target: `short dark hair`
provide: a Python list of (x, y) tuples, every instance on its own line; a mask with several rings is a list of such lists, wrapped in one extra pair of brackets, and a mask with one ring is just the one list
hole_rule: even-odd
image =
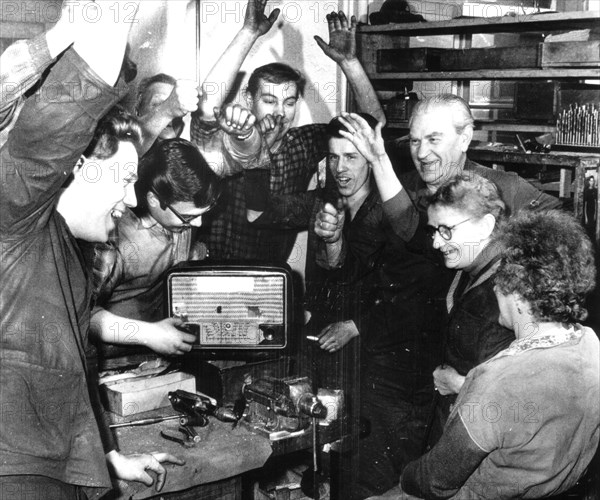
[(143, 101), (150, 86), (156, 83), (166, 83), (175, 86), (177, 82), (175, 78), (169, 75), (163, 73), (159, 73), (151, 77), (146, 78), (142, 80), (138, 86), (137, 95), (137, 99), (136, 104), (135, 111), (139, 116), (139, 109)]
[(84, 157), (102, 160), (110, 158), (115, 155), (119, 147), (120, 142), (131, 142), (136, 148), (139, 151), (141, 145), (142, 133), (138, 120), (118, 105), (110, 110), (98, 123), (91, 142), (83, 153)]
[(299, 96), (302, 96), (305, 90), (306, 80), (302, 73), (288, 65), (283, 63), (272, 63), (262, 66), (254, 70), (248, 81), (247, 88), (247, 92), (254, 98), (259, 90), (259, 83), (261, 79), (272, 84), (281, 84), (291, 82), (296, 84)]
[(147, 197), (148, 192), (154, 192), (161, 202), (168, 205), (178, 202), (193, 202), (196, 207), (201, 208), (211, 206), (215, 204), (220, 194), (220, 183), (218, 177), (209, 166), (196, 146), (184, 139), (174, 138), (155, 143), (152, 148), (141, 158), (138, 169), (138, 180), (135, 185), (138, 206), (135, 210), (138, 215), (144, 215), (148, 212)]
[(489, 213), (496, 218), (495, 232), (501, 224), (506, 210), (506, 206), (496, 185), (492, 181), (472, 172), (465, 172), (442, 184), (427, 200), (429, 206), (441, 206), (453, 208), (474, 217), (480, 218)]
[(530, 305), (533, 318), (538, 321), (567, 322), (581, 321), (587, 317), (587, 311), (583, 306), (586, 295), (593, 290), (595, 283), (595, 269), (592, 245), (579, 222), (571, 215), (561, 211), (533, 212), (523, 210), (510, 219), (498, 233), (495, 240), (502, 254), (502, 260), (494, 282), (503, 295), (515, 293)]
[[(340, 121), (339, 117), (334, 117), (328, 124), (325, 132), (328, 139), (333, 137), (336, 138), (342, 138), (340, 131), (344, 131), (348, 132), (348, 130), (344, 124)], [(366, 121), (373, 130), (378, 124), (378, 120), (371, 115), (367, 113), (356, 113), (360, 116)]]

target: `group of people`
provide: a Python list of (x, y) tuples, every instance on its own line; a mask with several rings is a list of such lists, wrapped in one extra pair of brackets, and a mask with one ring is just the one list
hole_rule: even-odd
[[(474, 119), (466, 102), (449, 93), (418, 101), (410, 118), (410, 149), (414, 170), (392, 165), (381, 133), (386, 120), (373, 88), (356, 55), (355, 20), (335, 11), (328, 15), (329, 42), (316, 38), (325, 55), (336, 62), (347, 78), (361, 113), (344, 113), (327, 124), (292, 126), (306, 81), (299, 71), (278, 61), (254, 70), (245, 91), (246, 105), (225, 103), (225, 94), (203, 94), (197, 83), (160, 74), (142, 82), (134, 114), (118, 106), (136, 70), (125, 54), (130, 24), (105, 17), (91, 24), (66, 1), (59, 22), (35, 40), (18, 42), (2, 53), (0, 227), (2, 242), (0, 376), (0, 489), (18, 494), (37, 486), (47, 499), (99, 498), (111, 485), (111, 477), (153, 483), (147, 471), (157, 472), (157, 491), (165, 482), (164, 462), (182, 463), (167, 453), (122, 455), (98, 405), (97, 356), (115, 356), (141, 346), (161, 355), (185, 355), (196, 338), (180, 327), (181, 319), (162, 317), (162, 277), (176, 263), (203, 258), (285, 263), (298, 230), (309, 229), (305, 276), (307, 320), (299, 332), (301, 365), (319, 386), (343, 386), (338, 370), (350, 349), (360, 358), (356, 407), (365, 433), (358, 446), (359, 472), (351, 489), (353, 498), (537, 498), (564, 492), (581, 477), (597, 448), (600, 430), (598, 340), (593, 331), (577, 323), (585, 318), (584, 298), (596, 286), (592, 246), (578, 221), (558, 210), (560, 201), (538, 190), (517, 175), (489, 169), (467, 159)], [(206, 78), (229, 89), (254, 42), (272, 28), (280, 11), (265, 15), (266, 0), (248, 0), (244, 23)], [(190, 141), (181, 138), (186, 114), (191, 113)], [(37, 83), (39, 91), (25, 99), (28, 89)], [(312, 176), (317, 176), (317, 188), (307, 191)], [(3, 92), (9, 80), (18, 92)], [(100, 9), (104, 0), (85, 2)]]

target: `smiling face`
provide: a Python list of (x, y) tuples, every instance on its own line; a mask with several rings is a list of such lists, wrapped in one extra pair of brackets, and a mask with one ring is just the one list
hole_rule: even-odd
[(135, 207), (137, 203), (134, 188), (134, 184), (137, 179), (137, 172), (138, 156), (134, 145), (129, 142), (120, 142), (117, 151), (111, 158), (100, 160), (93, 158), (85, 159), (81, 165), (74, 170), (74, 178), (65, 191), (66, 196), (76, 203), (66, 204), (62, 210), (59, 204), (59, 210), (67, 222), (71, 231), (75, 237), (92, 242), (103, 242), (108, 240), (109, 233), (114, 229), (116, 222), (123, 214), (127, 207)]
[(259, 79), (258, 88), (254, 95), (248, 96), (249, 104), (258, 122), (268, 115), (277, 116), (283, 116), (283, 126), (277, 139), (281, 139), (285, 134), (290, 129), (295, 118), (299, 96), (298, 88), (296, 83), (291, 81), (277, 84), (269, 82), (261, 78)]
[(433, 227), (446, 226), (451, 229), (451, 239), (445, 240), (438, 231), (433, 233), (433, 247), (442, 253), (446, 267), (452, 269), (468, 269), (487, 244), (491, 233), (489, 225), (490, 223), (487, 219), (474, 217), (466, 212), (440, 205), (433, 205), (428, 208), (428, 225)]
[(353, 198), (368, 190), (368, 185), (370, 169), (365, 158), (361, 155), (353, 144), (347, 139), (333, 137), (329, 139), (328, 146), (329, 151), (327, 158), (328, 167), (336, 183), (340, 195), (345, 198)]
[[(143, 116), (149, 113), (155, 109), (169, 97), (174, 88), (172, 84), (164, 82), (154, 82), (146, 88), (139, 105), (138, 110), (138, 116)], [(178, 118), (170, 123), (157, 137), (161, 139), (169, 139), (179, 137), (183, 130), (184, 125), (182, 119)]]
[(466, 158), (466, 152), (472, 138), (472, 127), (468, 125), (460, 135), (455, 128), (453, 113), (454, 109), (448, 106), (436, 106), (416, 115), (412, 119), (410, 129), (410, 148), (413, 161), (421, 177), (433, 193), (441, 185), (462, 172)]

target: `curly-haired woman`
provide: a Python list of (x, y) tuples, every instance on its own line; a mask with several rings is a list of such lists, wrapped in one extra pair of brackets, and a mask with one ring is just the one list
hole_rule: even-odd
[(500, 323), (515, 332), (516, 340), (507, 348), (469, 372), (440, 440), (426, 455), (407, 465), (402, 474), (400, 487), (388, 492), (381, 498), (409, 498), (413, 496), (431, 498), (540, 498), (558, 494), (572, 487), (585, 471), (598, 445), (600, 429), (600, 396), (599, 341), (594, 331), (577, 323), (587, 317), (583, 305), (585, 297), (593, 288), (595, 273), (591, 244), (579, 223), (566, 213), (550, 211), (545, 213), (522, 212), (510, 220), (500, 231), (495, 242), (502, 250), (502, 260), (495, 279), (495, 288), (500, 310)]

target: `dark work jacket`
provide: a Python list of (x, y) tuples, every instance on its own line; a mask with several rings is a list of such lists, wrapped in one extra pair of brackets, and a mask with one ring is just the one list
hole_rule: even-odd
[[(492, 248), (488, 246), (477, 257), (474, 262), (475, 269), (470, 273), (459, 271), (456, 275), (448, 293), (448, 321), (444, 343), (444, 363), (452, 367), (462, 376), (466, 376), (469, 371), (506, 348), (515, 340), (514, 332), (498, 324), (499, 308), (494, 291), (494, 276), (499, 265), (499, 256), (485, 251)], [(442, 427), (450, 412), (450, 405), (457, 399), (455, 394), (440, 397), (441, 423)]]
[(106, 85), (88, 66), (73, 49), (69, 49), (54, 67), (38, 93), (26, 101), (18, 120), (0, 154), (0, 236), (2, 247), (2, 260), (0, 276), (0, 316), (2, 320), (2, 336), (0, 340), (0, 475), (30, 474), (47, 476), (70, 484), (105, 488), (111, 485), (97, 422), (90, 401), (86, 379), (86, 356), (90, 309), (90, 289), (82, 257), (74, 238), (55, 205), (61, 189), (80, 156), (91, 140), (98, 121), (124, 94), (125, 88), (115, 89)]
[(453, 306), (449, 313), (447, 335), (444, 356), (444, 362), (456, 369), (458, 373), (464, 376), (474, 367), (490, 358), (507, 347), (515, 338), (513, 331), (502, 326), (498, 323), (499, 313), (499, 306), (493, 290), (494, 284), (493, 278), (499, 261), (494, 259), (489, 267), (485, 267), (472, 275), (461, 271), (456, 275), (454, 283), (459, 285), (462, 280), (467, 279), (468, 284), (463, 292), (456, 296), (451, 288), (449, 293), (453, 293)]
[(314, 232), (315, 216), (323, 202), (324, 190), (317, 190), (295, 196), (271, 197), (271, 207), (254, 223), (262, 225), (280, 225), (284, 227), (301, 227), (309, 229), (306, 266), (306, 291), (305, 306), (312, 314), (312, 322), (324, 326), (335, 321), (354, 320), (360, 333), (361, 347), (366, 355), (388, 357), (384, 364), (390, 364), (389, 377), (395, 377), (399, 373), (420, 371), (429, 381), (433, 369), (441, 358), (441, 340), (440, 336), (445, 294), (450, 280), (439, 278), (449, 274), (439, 260), (432, 257), (430, 240), (425, 239), (424, 232), (406, 244), (396, 235), (385, 217), (379, 193), (373, 183), (370, 193), (351, 221), (347, 216), (343, 230), (345, 254), (343, 264), (338, 269), (326, 270), (316, 265), (316, 260), (322, 253), (321, 242)]

